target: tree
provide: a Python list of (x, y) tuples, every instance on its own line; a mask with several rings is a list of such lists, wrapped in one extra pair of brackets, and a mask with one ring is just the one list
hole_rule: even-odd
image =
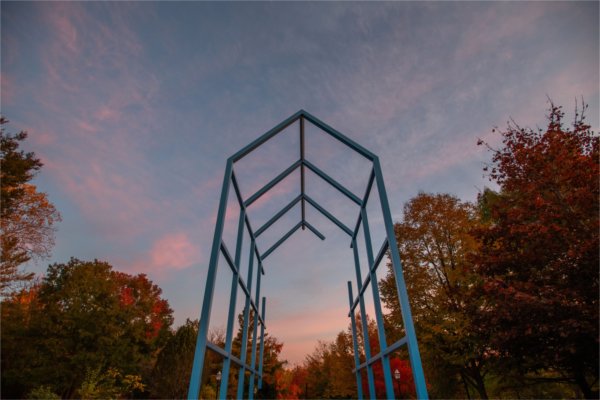
[[(3, 127), (0, 134), (0, 194), (1, 198), (0, 209), (1, 252), (0, 257), (0, 295), (7, 295), (17, 282), (30, 281), (33, 277), (33, 273), (24, 273), (17, 270), (20, 265), (32, 259), (41, 259), (49, 256), (54, 243), (55, 224), (61, 220), (60, 214), (49, 201), (46, 194), (38, 191), (36, 187), (29, 183), (43, 165), (33, 152), (26, 153), (19, 149), (19, 143), (27, 139), (27, 133), (23, 131), (15, 135), (5, 134)], [(0, 117), (0, 126), (8, 122), (4, 117)]]
[(348, 330), (339, 332), (335, 340), (328, 342), (320, 341), (313, 352), (313, 353), (307, 356), (303, 365), (306, 371), (305, 387), (299, 387), (303, 392), (304, 398), (346, 398), (354, 398), (357, 392), (355, 375), (352, 371), (354, 366), (354, 361), (352, 343), (352, 337)]
[(508, 360), (519, 366), (522, 373), (543, 371), (552, 373), (555, 380), (567, 381), (577, 386), (585, 398), (598, 398), (598, 309), (599, 221), (598, 217), (599, 183), (599, 139), (585, 122), (583, 110), (576, 109), (572, 127), (565, 127), (563, 109), (550, 102), (547, 128), (535, 130), (518, 126), (513, 120), (501, 133), (503, 146), (499, 150), (488, 146), (492, 153), (492, 163), (486, 167), (490, 179), (500, 186), (500, 193), (484, 192), (479, 201), (489, 217), (488, 223), (475, 232), (483, 246), (474, 259), (478, 272), (486, 281), (481, 293), (486, 302), (479, 315), (481, 328), (494, 332), (492, 345)]
[[(474, 206), (448, 194), (429, 194), (421, 193), (404, 205), (404, 220), (395, 225), (395, 229), (415, 325), (417, 330), (426, 373), (430, 376), (432, 396), (451, 397), (456, 389), (458, 380), (462, 380), (478, 392), (483, 399), (488, 397), (484, 379), (487, 372), (487, 361), (489, 355), (485, 333), (473, 329), (473, 322), (470, 316), (477, 307), (477, 300), (470, 295), (478, 283), (477, 277), (472, 271), (469, 258), (479, 247), (470, 231), (478, 225), (478, 216)], [(390, 311), (385, 320), (388, 330), (400, 336), (404, 336), (400, 306), (397, 299), (396, 283), (390, 266), (388, 264), (388, 275), (379, 283), (382, 301)], [(440, 370), (446, 376), (435, 376)]]
[(158, 355), (157, 360), (151, 375), (150, 391), (153, 398), (186, 398), (193, 361), (198, 330), (198, 320), (192, 321), (188, 319), (184, 325), (180, 326)]
[(161, 290), (142, 274), (134, 276), (114, 271), (109, 264), (98, 261), (88, 262), (72, 259), (66, 264), (54, 264), (49, 266), (46, 276), (40, 284), (13, 296), (2, 303), (2, 396), (21, 397), (35, 387), (47, 385), (64, 398), (75, 396), (91, 370), (101, 378), (112, 368), (125, 375), (148, 377), (154, 363), (156, 354), (170, 336), (169, 328), (173, 321), (172, 312), (167, 301), (161, 298)]

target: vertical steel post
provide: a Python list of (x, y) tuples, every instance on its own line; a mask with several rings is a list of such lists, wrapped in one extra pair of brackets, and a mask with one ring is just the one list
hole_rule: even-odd
[(369, 340), (367, 314), (362, 293), (362, 285), (360, 269), (360, 264), (356, 242), (355, 238), (352, 243), (357, 281), (357, 287), (358, 287), (361, 322), (363, 333), (363, 345), (365, 352), (365, 357), (367, 364), (367, 373), (369, 388), (369, 393), (371, 400), (376, 398), (374, 375), (372, 365), (367, 362), (371, 359), (371, 353)]
[[(234, 265), (235, 263), (235, 271), (233, 275), (231, 286), (229, 310), (227, 325), (226, 336), (225, 351), (231, 354), (233, 338), (233, 328), (235, 320), (235, 310), (237, 298), (237, 293), (239, 286), (239, 278), (241, 251), (243, 243), (243, 238), (245, 218), (245, 211), (242, 207), (240, 210), (237, 237)], [(219, 398), (224, 399), (226, 398), (229, 376), (231, 360), (229, 357), (226, 357), (223, 364), (222, 373), (222, 377), (219, 390)]]
[(266, 297), (262, 297), (262, 304), (261, 315), (263, 323), (261, 325), (261, 336), (260, 345), (259, 368), (259, 375), (258, 390), (262, 389), (263, 372), (264, 350), (264, 331), (265, 327), (264, 325), (266, 322), (265, 315), (266, 301)]
[[(376, 316), (376, 321), (378, 329), (378, 334), (380, 345), (380, 352), (382, 353), (386, 350), (387, 346), (385, 330), (379, 292), (378, 283), (375, 270), (374, 260), (371, 240), (367, 213), (364, 205), (361, 209), (361, 213), (367, 256), (369, 267), (370, 283), (372, 290), (374, 307)], [(384, 355), (381, 360), (383, 369), (384, 379), (386, 390), (387, 399), (395, 399), (390, 365), (388, 355)]]
[(240, 359), (242, 363), (239, 369), (238, 378), (237, 398), (239, 399), (243, 398), (243, 393), (245, 373), (246, 368), (247, 348), (248, 331), (250, 307), (250, 296), (252, 288), (253, 267), (253, 263), (255, 251), (255, 242), (253, 239), (251, 242), (249, 268), (248, 273), (247, 284), (248, 294), (246, 294), (246, 298), (244, 312), (243, 328), (240, 355)]
[(257, 336), (258, 332), (259, 311), (258, 307), (259, 307), (258, 299), (260, 298), (261, 274), (260, 272), (261, 268), (261, 264), (260, 259), (258, 263), (257, 280), (257, 286), (256, 290), (255, 301), (256, 309), (254, 313), (253, 332), (251, 360), (252, 371), (251, 374), (251, 379), (249, 384), (248, 399), (252, 400), (254, 395), (254, 388), (256, 375), (254, 371), (258, 370), (257, 369), (256, 362), (257, 344), (258, 340)]
[(302, 195), (301, 204), (301, 212), (302, 226), (302, 230), (305, 230), (305, 202), (304, 198), (305, 186), (305, 167), (304, 163), (305, 157), (305, 140), (304, 121), (304, 117), (300, 116), (299, 120), (300, 130), (300, 160), (302, 161), (302, 165), (300, 166), (301, 170), (301, 197)]
[(373, 160), (375, 175), (384, 221), (395, 280), (404, 324), (406, 333), (409, 356), (415, 384), (417, 397), (421, 399), (428, 399), (428, 394), (423, 370), (409, 301), (396, 239), (389, 205), (379, 159), (377, 157)]
[(348, 281), (349, 307), (350, 307), (352, 335), (353, 341), (354, 356), (356, 372), (357, 387), (358, 395), (358, 399), (361, 400), (363, 399), (362, 385), (361, 378), (361, 373), (359, 368), (360, 364), (358, 342), (356, 328), (356, 324), (354, 312), (352, 309), (353, 305), (353, 301), (352, 286), (351, 281)]
[(226, 166), (219, 205), (208, 270), (200, 319), (193, 364), (188, 391), (188, 399), (198, 399), (199, 396), (204, 360), (206, 352), (206, 345), (216, 277), (224, 224), (233, 163), (231, 159), (228, 159)]

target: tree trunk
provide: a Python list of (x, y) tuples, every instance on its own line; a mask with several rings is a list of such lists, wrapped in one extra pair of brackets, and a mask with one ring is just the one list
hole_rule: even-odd
[(466, 380), (463, 372), (460, 373), (462, 380), (462, 381), (464, 385), (466, 393), (468, 400), (471, 400), (470, 392), (469, 391), (468, 384)]
[(579, 368), (577, 368), (574, 373), (574, 378), (576, 383), (579, 387), (585, 399), (599, 399), (599, 391), (593, 391), (584, 376), (583, 371)]
[(481, 399), (487, 399), (489, 398), (485, 387), (485, 383), (482, 375), (481, 374), (481, 366), (474, 362), (470, 360), (469, 366), (464, 373), (473, 381), (469, 382), (474, 386), (478, 393)]

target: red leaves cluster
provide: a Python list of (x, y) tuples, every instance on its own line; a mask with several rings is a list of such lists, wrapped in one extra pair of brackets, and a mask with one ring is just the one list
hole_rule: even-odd
[(537, 358), (536, 364), (551, 368), (581, 372), (591, 365), (597, 372), (598, 334), (598, 232), (600, 227), (598, 215), (599, 189), (599, 139), (585, 122), (582, 114), (577, 113), (571, 129), (563, 126), (564, 114), (559, 106), (551, 105), (547, 128), (536, 130), (522, 128), (512, 121), (503, 135), (503, 149), (493, 151), (493, 168), (488, 177), (500, 185), (501, 191), (497, 194), (484, 193), (479, 203), (488, 206), (489, 221), (474, 232), (483, 244), (474, 261), (479, 272), (487, 281), (484, 288), (487, 301), (481, 322), (482, 329), (495, 332), (493, 345), (510, 354), (523, 358), (534, 352)]
[(162, 290), (151, 282), (144, 273), (134, 276), (118, 272), (114, 272), (116, 279), (120, 284), (119, 301), (121, 307), (129, 311), (132, 315), (131, 319), (133, 324), (142, 324), (145, 332), (146, 339), (151, 340), (157, 338), (163, 328), (169, 325), (172, 320), (171, 314), (172, 312), (167, 301), (161, 298)]

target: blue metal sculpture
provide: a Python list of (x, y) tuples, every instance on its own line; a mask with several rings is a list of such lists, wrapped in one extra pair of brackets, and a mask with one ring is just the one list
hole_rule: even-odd
[[(232, 362), (239, 367), (238, 377), (237, 398), (253, 398), (255, 382), (258, 378), (258, 389), (262, 387), (266, 298), (259, 305), (261, 277), (264, 273), (263, 261), (276, 249), (299, 229), (307, 228), (322, 240), (326, 238), (305, 219), (306, 202), (312, 206), (350, 236), (355, 265), (357, 296), (353, 297), (352, 284), (348, 281), (349, 307), (353, 338), (355, 369), (359, 399), (363, 398), (360, 372), (366, 369), (370, 398), (376, 398), (373, 365), (381, 359), (387, 398), (394, 399), (394, 393), (389, 359), (391, 354), (403, 346), (407, 347), (418, 398), (428, 398), (424, 376), (390, 210), (380, 164), (377, 156), (305, 111), (301, 110), (296, 113), (236, 153), (227, 160), (211, 253), (195, 353), (188, 394), (188, 399), (198, 399), (206, 351), (210, 349), (224, 357), (219, 393), (219, 399), (226, 399), (230, 371)], [(247, 199), (242, 198), (234, 170), (234, 164), (297, 120), (300, 127), (300, 158), (275, 178)], [(365, 193), (361, 199), (305, 158), (305, 124), (306, 120), (364, 157), (373, 164)], [(386, 253), (390, 255), (406, 336), (391, 344), (387, 344), (376, 272)], [(301, 175), (300, 194), (256, 231), (252, 229), (246, 210), (250, 205), (298, 168)], [(309, 169), (360, 207), (355, 229), (349, 228), (305, 193), (305, 168)], [(219, 256), (222, 255), (233, 272), (227, 328), (224, 349), (207, 340)], [(376, 355), (371, 354), (369, 340), (364, 340), (365, 362), (361, 363), (359, 358), (355, 310), (359, 306), (362, 336), (368, 338), (368, 331), (364, 295), (370, 284), (373, 296), (380, 350)], [(266, 251), (260, 252), (256, 246), (256, 238), (297, 204), (301, 202), (301, 220)], [(373, 253), (366, 207), (374, 181), (378, 191), (386, 234), (377, 254)], [(234, 259), (222, 240), (227, 202), (231, 186), (233, 186), (240, 209), (236, 246)], [(236, 301), (239, 287), (245, 296), (242, 333), (242, 347), (239, 359), (232, 354), (233, 332)], [(368, 275), (362, 279), (357, 246), (357, 237), (362, 223), (368, 263)], [(242, 242), (245, 228), (251, 240), (247, 278), (239, 276)], [(251, 309), (253, 313), (252, 347), (250, 364), (246, 359)], [(256, 304), (251, 297), (253, 275), (256, 266)], [(244, 397), (245, 372), (249, 373), (249, 389)], [(257, 350), (258, 328), (260, 324), (260, 346)]]

